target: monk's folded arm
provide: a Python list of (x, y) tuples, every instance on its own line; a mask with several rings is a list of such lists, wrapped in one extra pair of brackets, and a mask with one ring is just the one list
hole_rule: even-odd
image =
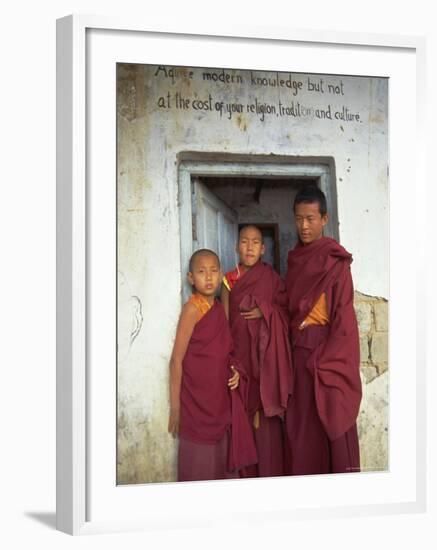
[[(354, 290), (352, 278), (350, 270), (344, 272), (344, 274), (334, 286), (333, 289), (333, 301), (337, 301), (338, 303), (337, 311), (334, 312), (332, 323), (333, 326), (340, 324), (342, 320), (337, 312), (342, 312), (343, 317), (345, 315), (349, 318), (355, 319), (354, 306)], [(348, 328), (352, 329), (355, 328), (355, 323), (350, 323)]]
[(272, 305), (270, 304), (266, 301), (260, 301), (258, 304), (259, 309), (261, 313), (265, 320), (269, 319), (272, 312)]
[(354, 300), (354, 290), (352, 277), (350, 269), (345, 273), (342, 292), (343, 301), (342, 302), (345, 307), (353, 308)]

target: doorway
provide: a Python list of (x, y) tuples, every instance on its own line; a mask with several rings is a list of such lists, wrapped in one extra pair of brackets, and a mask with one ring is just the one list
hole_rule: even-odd
[[(324, 234), (338, 239), (338, 227), (335, 182), (332, 160), (316, 163), (311, 158), (307, 162), (284, 160), (264, 162), (254, 162), (252, 157), (251, 162), (218, 162), (197, 160), (181, 161), (179, 168), (179, 195), (182, 280), (187, 271), (188, 261), (193, 251), (200, 248), (210, 248), (219, 255), (224, 273), (234, 268), (237, 262), (236, 245), (239, 228), (250, 223), (256, 225), (262, 230), (267, 250), (264, 258), (282, 277), (286, 273), (288, 251), (295, 246), (297, 239), (293, 216), (293, 203), (296, 193), (302, 186), (310, 183), (318, 185), (326, 194), (330, 216), (330, 221)], [(191, 292), (188, 284), (183, 284), (182, 297), (185, 302)]]

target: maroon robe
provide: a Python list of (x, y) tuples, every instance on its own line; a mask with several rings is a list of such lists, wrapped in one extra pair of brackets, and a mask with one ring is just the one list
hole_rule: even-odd
[[(227, 477), (236, 477), (236, 472), (243, 467), (255, 463), (257, 459), (252, 433), (245, 411), (245, 403), (247, 399), (247, 377), (241, 365), (231, 357), (232, 349), (232, 338), (223, 307), (217, 300), (213, 306), (195, 325), (183, 362), (183, 369), (180, 399), (181, 404), (179, 433), (180, 439), (179, 451), (178, 480), (220, 479)], [(234, 365), (240, 373), (240, 383), (238, 389), (231, 391), (227, 385), (232, 372), (229, 365)]]
[[(353, 257), (333, 239), (323, 237), (306, 246), (299, 244), (289, 252), (286, 282), (289, 304), (291, 334), (295, 372), (295, 390), (287, 412), (286, 422), (293, 464), (292, 474), (314, 473), (322, 473), (359, 470), (359, 455), (356, 423), (362, 394), (359, 370), (359, 333), (353, 303), (353, 288), (350, 266)], [(309, 314), (322, 293), (326, 294), (329, 322), (328, 326), (308, 325), (301, 331), (299, 327)]]
[[(248, 414), (252, 424), (256, 412), (259, 411), (260, 427), (254, 430), (258, 456), (257, 467), (246, 470), (245, 475), (256, 476), (275, 476), (284, 474), (284, 439), (282, 418), (287, 408), (289, 397), (292, 392), (293, 378), (290, 346), (288, 336), (287, 300), (284, 283), (268, 263), (259, 262), (236, 281), (229, 295), (229, 318), (234, 344), (234, 356), (243, 364), (249, 379), (248, 404)], [(241, 310), (249, 310), (258, 306), (264, 315), (261, 319), (245, 320), (241, 314)]]

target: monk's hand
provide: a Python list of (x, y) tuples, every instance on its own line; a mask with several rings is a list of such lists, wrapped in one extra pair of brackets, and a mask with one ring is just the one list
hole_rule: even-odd
[(228, 383), (229, 388), (232, 390), (236, 389), (237, 388), (239, 384), (239, 380), (240, 376), (238, 372), (233, 365), (229, 368), (231, 369), (233, 374), (231, 378), (229, 378)]
[(180, 411), (175, 409), (173, 411), (173, 408), (170, 412), (169, 420), (168, 425), (168, 431), (174, 438), (178, 435), (179, 429), (179, 423)]
[(241, 315), (247, 320), (251, 320), (256, 319), (263, 317), (262, 311), (261, 311), (259, 307), (255, 307), (255, 308), (245, 311), (241, 311)]

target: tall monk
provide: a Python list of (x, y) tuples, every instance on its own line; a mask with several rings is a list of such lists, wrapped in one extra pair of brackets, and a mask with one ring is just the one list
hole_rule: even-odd
[(239, 477), (239, 469), (256, 462), (256, 452), (251, 429), (245, 410), (245, 397), (247, 393), (247, 378), (241, 366), (232, 359), (232, 341), (229, 327), (223, 306), (214, 298), (222, 278), (218, 256), (212, 250), (202, 249), (194, 253), (190, 260), (188, 279), (193, 288), (193, 294), (181, 310), (170, 366), (170, 413), (168, 430), (175, 437), (179, 435), (178, 470), (178, 481), (222, 479)]
[(286, 422), (291, 458), (291, 471), (292, 475), (353, 472), (360, 471), (359, 446), (356, 423), (362, 393), (359, 369), (359, 333), (353, 305), (354, 292), (350, 268), (353, 256), (334, 240), (323, 236), (323, 229), (328, 220), (327, 205), (324, 193), (317, 186), (307, 185), (294, 197), (294, 217), (300, 242), (289, 252), (286, 282), (290, 320), (290, 329), (295, 373), (294, 392), (286, 414)]
[(265, 248), (261, 231), (252, 224), (241, 228), (236, 249), (239, 256), (239, 262), (235, 270), (226, 274), (223, 280), (221, 299), (229, 319), (234, 345), (234, 355), (244, 366), (249, 379), (248, 401), (247, 410), (254, 434), (258, 457), (258, 464), (242, 471), (242, 477), (260, 477), (284, 475), (285, 432), (283, 420), (290, 394), (292, 393), (292, 372), (291, 353), (288, 336), (287, 300), (284, 283), (271, 266), (261, 261)]

